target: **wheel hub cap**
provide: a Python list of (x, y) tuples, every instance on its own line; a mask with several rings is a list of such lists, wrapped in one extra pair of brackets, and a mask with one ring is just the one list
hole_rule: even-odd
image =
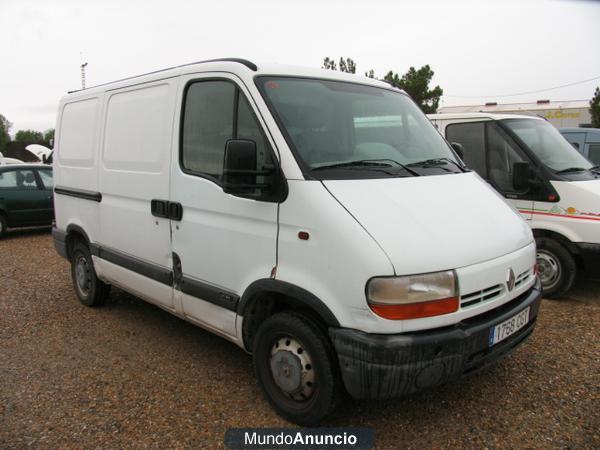
[(271, 373), (275, 382), (279, 388), (291, 398), (300, 401), (306, 400), (312, 395), (314, 388), (314, 370), (312, 366), (312, 361), (309, 354), (298, 341), (289, 337), (284, 337), (277, 340), (272, 347), (270, 363)]
[(75, 276), (77, 284), (79, 288), (84, 295), (87, 295), (88, 291), (89, 283), (89, 268), (86, 260), (82, 257), (79, 257), (75, 269)]
[(549, 254), (543, 251), (538, 251), (537, 258), (538, 267), (538, 271), (543, 287), (547, 288), (553, 286), (557, 283), (560, 278), (561, 272), (561, 268), (560, 264), (556, 258)]

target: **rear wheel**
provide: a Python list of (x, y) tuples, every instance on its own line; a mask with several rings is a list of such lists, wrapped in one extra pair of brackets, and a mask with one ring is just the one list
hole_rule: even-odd
[(266, 319), (259, 328), (254, 341), (253, 352), (255, 372), (264, 393), (271, 404), (282, 417), (297, 424), (310, 426), (316, 424), (335, 409), (341, 397), (341, 384), (336, 360), (328, 337), (309, 319), (303, 315), (292, 313), (278, 313)]
[(575, 260), (568, 250), (560, 243), (550, 238), (536, 238), (538, 271), (542, 285), (544, 297), (555, 298), (564, 295), (571, 287), (574, 281), (577, 269)]
[(91, 255), (88, 247), (83, 242), (79, 241), (75, 243), (71, 252), (71, 273), (75, 291), (81, 303), (87, 306), (99, 306), (105, 302), (110, 292), (110, 285), (104, 283), (96, 276)]

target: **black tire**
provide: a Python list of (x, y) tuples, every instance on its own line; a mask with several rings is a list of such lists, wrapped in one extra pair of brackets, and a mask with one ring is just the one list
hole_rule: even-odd
[(537, 250), (537, 260), (539, 276), (542, 282), (543, 295), (547, 298), (555, 298), (563, 296), (571, 287), (575, 279), (577, 271), (577, 265), (571, 253), (561, 244), (555, 240), (550, 238), (536, 238)]
[(6, 233), (8, 227), (7, 224), (6, 219), (2, 216), (4, 215), (0, 214), (0, 238), (2, 238)]
[(81, 241), (77, 241), (73, 247), (70, 258), (72, 279), (75, 291), (81, 303), (90, 307), (102, 305), (106, 300), (110, 292), (110, 285), (103, 283), (97, 276), (93, 265), (93, 261), (88, 246)]
[[(284, 418), (291, 422), (305, 426), (312, 426), (317, 424), (334, 410), (342, 397), (342, 391), (337, 360), (328, 337), (309, 319), (302, 314), (282, 312), (269, 317), (260, 325), (253, 343), (253, 358), (255, 372), (264, 394), (275, 410)], [(285, 391), (275, 380), (274, 371), (279, 368), (279, 380), (298, 380), (298, 367), (302, 367), (302, 375), (299, 383), (292, 382), (301, 392), (290, 393)], [(298, 365), (285, 363), (294, 360)], [(295, 344), (300, 344), (300, 348), (295, 348)], [(310, 364), (302, 363), (310, 360)], [(310, 391), (309, 397), (304, 395)], [(289, 358), (283, 360), (276, 358)]]

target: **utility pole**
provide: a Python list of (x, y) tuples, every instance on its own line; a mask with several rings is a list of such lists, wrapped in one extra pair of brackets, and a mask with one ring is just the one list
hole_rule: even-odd
[(85, 89), (85, 69), (88, 64), (87, 62), (82, 64), (81, 65), (81, 79), (82, 89)]

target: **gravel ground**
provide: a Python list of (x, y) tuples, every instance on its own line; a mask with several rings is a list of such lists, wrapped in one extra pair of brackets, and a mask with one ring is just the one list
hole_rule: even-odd
[[(254, 378), (250, 357), (237, 347), (136, 298), (115, 289), (107, 306), (93, 310), (79, 304), (73, 292), (67, 262), (55, 254), (48, 231), (15, 231), (0, 242), (0, 448), (33, 446), (43, 448), (74, 447), (99, 448), (134, 447), (175, 447), (222, 448), (225, 431), (231, 427), (278, 427), (291, 425), (277, 416), (263, 398)], [(536, 331), (527, 343), (493, 367), (452, 384), (390, 402), (348, 402), (325, 426), (362, 426), (375, 428), (377, 448), (485, 447), (498, 448), (600, 448), (600, 281), (579, 281), (568, 299), (543, 302)]]

